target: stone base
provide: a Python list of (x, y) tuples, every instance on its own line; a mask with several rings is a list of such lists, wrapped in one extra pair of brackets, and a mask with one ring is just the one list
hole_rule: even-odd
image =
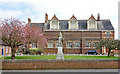
[(62, 54), (57, 54), (56, 57), (56, 59), (64, 59), (64, 55)]
[(58, 52), (56, 56), (56, 59), (64, 59), (64, 56), (62, 51), (62, 47), (58, 47)]

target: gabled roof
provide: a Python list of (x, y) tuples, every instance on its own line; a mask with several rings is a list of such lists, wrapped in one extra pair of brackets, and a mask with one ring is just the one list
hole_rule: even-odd
[(54, 18), (58, 20), (58, 19), (55, 14), (54, 15), (51, 20), (54, 19)]
[(95, 21), (96, 20), (93, 15), (92, 13), (91, 16), (88, 20), (90, 20), (92, 17)]
[(75, 16), (74, 17), (74, 13), (73, 16), (68, 20), (71, 20), (73, 18), (77, 20)]

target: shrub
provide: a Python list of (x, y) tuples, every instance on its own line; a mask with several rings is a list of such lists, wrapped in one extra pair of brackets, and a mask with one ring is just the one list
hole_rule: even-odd
[(42, 48), (29, 48), (30, 54), (40, 54), (44, 51), (43, 50)]
[(24, 48), (23, 50), (23, 54), (29, 54), (30, 52), (28, 48)]

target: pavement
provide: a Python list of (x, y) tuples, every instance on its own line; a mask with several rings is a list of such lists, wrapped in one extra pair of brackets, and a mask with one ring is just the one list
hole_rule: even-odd
[(119, 72), (120, 70), (118, 69), (71, 69), (67, 70), (2, 70), (2, 72)]

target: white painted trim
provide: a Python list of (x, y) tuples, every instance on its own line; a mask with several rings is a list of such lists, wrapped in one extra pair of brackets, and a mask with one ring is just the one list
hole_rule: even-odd
[(44, 30), (47, 31), (115, 31), (113, 30), (71, 30), (67, 29), (69, 30)]

